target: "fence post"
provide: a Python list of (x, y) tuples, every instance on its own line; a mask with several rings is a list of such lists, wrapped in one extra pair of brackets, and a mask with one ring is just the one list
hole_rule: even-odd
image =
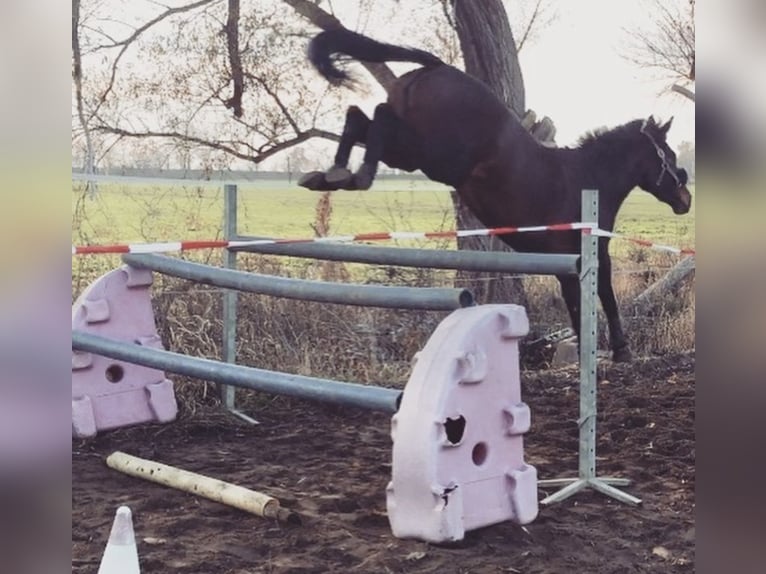
[[(222, 345), (222, 358), (225, 363), (236, 364), (236, 344), (237, 312), (238, 292), (233, 289), (224, 289), (222, 295), (222, 332), (223, 336)], [(225, 240), (235, 240), (238, 235), (237, 206), (238, 192), (237, 186), (233, 184), (224, 184), (224, 211), (223, 234)], [(236, 409), (236, 387), (229, 385), (221, 384), (219, 387), (221, 399), (225, 409), (251, 423), (258, 422)], [(226, 248), (223, 257), (223, 267), (229, 269), (237, 269), (237, 252)]]
[[(595, 477), (596, 416), (597, 316), (596, 300), (598, 267), (598, 237), (591, 233), (583, 232), (581, 236), (581, 259), (580, 282), (581, 301), (579, 346), (580, 350), (580, 439), (579, 474), (580, 478), (590, 479)], [(594, 190), (583, 190), (581, 218), (582, 222), (598, 225), (598, 192)]]
[[(598, 269), (598, 236), (585, 229), (581, 235), (580, 306), (580, 334), (579, 339), (580, 373), (579, 452), (578, 477), (573, 479), (556, 479), (537, 481), (539, 486), (564, 486), (560, 490), (544, 498), (540, 503), (544, 505), (563, 500), (585, 488), (591, 488), (622, 502), (635, 505), (640, 504), (641, 500), (614, 487), (629, 485), (628, 479), (598, 477), (596, 473), (597, 366), (597, 291)], [(583, 190), (582, 201), (581, 222), (598, 225), (598, 190)]]

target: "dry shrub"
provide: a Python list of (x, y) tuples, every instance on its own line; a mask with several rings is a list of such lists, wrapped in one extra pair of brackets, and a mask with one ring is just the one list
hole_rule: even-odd
[[(674, 255), (637, 247), (629, 251), (627, 257), (613, 261), (613, 286), (620, 308), (624, 331), (636, 357), (669, 354), (691, 350), (695, 348), (695, 301), (693, 276), (684, 281), (674, 293), (668, 293), (649, 308), (638, 309), (632, 304), (636, 297), (661, 278), (678, 262), (678, 258)], [(530, 334), (525, 341), (534, 341), (550, 333), (570, 327), (569, 317), (556, 279), (551, 277), (527, 277), (524, 282), (529, 303), (527, 310), (530, 320)], [(553, 344), (543, 347), (522, 345), (522, 363), (525, 368), (547, 368), (555, 350)], [(599, 349), (608, 349), (608, 332), (606, 319), (599, 305)]]
[[(401, 387), (407, 379), (413, 355), (423, 346), (445, 313), (366, 308), (283, 299), (241, 292), (238, 296), (237, 363), (270, 370), (348, 381)], [(160, 277), (155, 283), (153, 301), (160, 335), (167, 348), (192, 356), (220, 359), (223, 333), (221, 292), (214, 288), (168, 277)], [(297, 267), (275, 257), (252, 255), (240, 255), (239, 269), (272, 275), (313, 278), (321, 268), (315, 263)], [(181, 380), (176, 390), (182, 401), (194, 405), (217, 395), (211, 385)], [(424, 270), (411, 270), (419, 281), (425, 282)], [(253, 393), (239, 394), (246, 403), (253, 400)]]

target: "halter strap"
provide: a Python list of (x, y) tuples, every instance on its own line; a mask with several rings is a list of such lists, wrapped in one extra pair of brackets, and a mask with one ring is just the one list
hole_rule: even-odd
[(650, 141), (654, 147), (658, 156), (661, 161), (662, 168), (657, 179), (656, 186), (659, 186), (665, 173), (668, 172), (675, 181), (678, 188), (683, 186), (678, 176), (672, 166), (668, 162), (665, 152), (657, 143), (650, 133), (646, 129), (648, 126), (649, 120), (645, 118), (640, 130)]

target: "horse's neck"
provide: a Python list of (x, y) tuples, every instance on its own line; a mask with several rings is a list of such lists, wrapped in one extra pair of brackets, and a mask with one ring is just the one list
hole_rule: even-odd
[(607, 220), (600, 223), (604, 226), (612, 227), (618, 211), (629, 194), (640, 183), (640, 173), (629, 149), (623, 150), (614, 150), (608, 162), (587, 150), (579, 149), (563, 150), (563, 161), (567, 168), (577, 189), (597, 189), (599, 193), (600, 212), (603, 216), (607, 216)]

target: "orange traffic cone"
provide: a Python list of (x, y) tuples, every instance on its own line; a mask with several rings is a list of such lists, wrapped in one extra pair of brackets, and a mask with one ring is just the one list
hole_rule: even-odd
[(108, 541), (99, 567), (98, 574), (140, 574), (140, 569), (137, 548), (135, 540), (131, 511), (127, 506), (121, 506), (117, 510)]

